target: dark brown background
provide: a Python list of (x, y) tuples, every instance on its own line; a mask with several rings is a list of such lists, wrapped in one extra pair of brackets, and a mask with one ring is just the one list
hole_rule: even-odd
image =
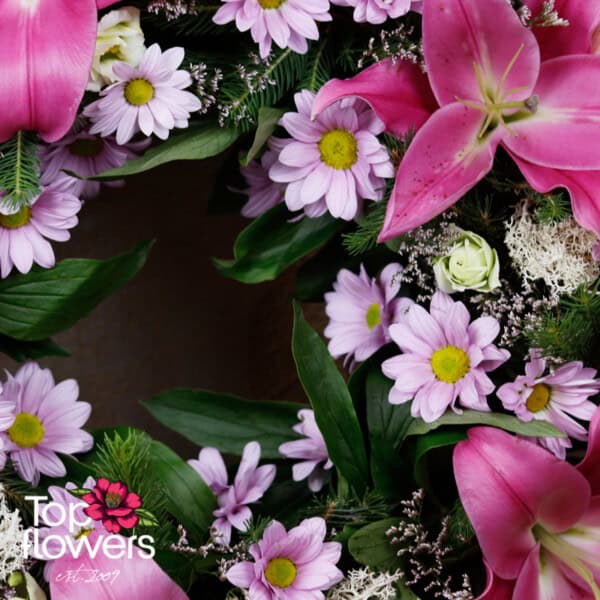
[[(41, 364), (53, 369), (57, 381), (72, 377), (80, 382), (80, 398), (94, 405), (89, 427), (107, 427), (127, 424), (141, 428), (173, 446), (186, 459), (198, 451), (181, 437), (160, 426), (138, 403), (172, 387), (198, 387), (235, 393), (252, 399), (303, 399), (302, 391), (295, 377), (290, 349), (292, 272), (276, 281), (251, 287), (222, 277), (211, 264), (210, 256), (231, 258), (233, 240), (247, 221), (236, 215), (219, 216), (207, 215), (207, 201), (214, 185), (218, 161), (176, 163), (128, 180), (125, 187), (118, 189), (105, 188), (100, 197), (86, 202), (80, 214), (80, 225), (72, 231), (72, 241), (54, 246), (58, 257), (104, 258), (129, 250), (138, 240), (157, 239), (147, 265), (134, 280), (95, 309), (91, 315), (54, 339), (73, 354), (68, 358), (41, 359)], [(14, 369), (17, 365), (0, 355), (0, 367)]]

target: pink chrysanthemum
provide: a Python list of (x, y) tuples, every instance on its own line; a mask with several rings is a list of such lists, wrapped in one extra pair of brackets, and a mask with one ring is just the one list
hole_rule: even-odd
[(265, 529), (262, 539), (250, 547), (250, 552), (255, 562), (243, 561), (236, 564), (227, 571), (226, 578), (234, 585), (248, 591), (248, 600), (277, 600), (324, 599), (323, 590), (327, 590), (343, 579), (343, 573), (336, 567), (341, 555), (341, 544), (336, 542), (324, 542), (326, 535), (326, 524), (323, 518), (315, 517), (303, 521), (296, 527), (287, 532), (281, 523), (274, 521)]
[[(150, 142), (148, 138), (138, 142), (122, 145), (117, 144), (114, 136), (102, 137), (89, 133), (89, 126), (77, 131), (72, 131), (59, 141), (49, 145), (43, 145), (39, 147), (39, 155), (41, 171), (41, 183), (46, 186), (57, 182), (64, 183), (63, 189), (82, 199), (89, 199), (98, 195), (101, 185), (99, 181), (81, 179), (68, 175), (65, 170), (71, 171), (83, 177), (93, 177), (109, 169), (121, 166), (147, 148)], [(106, 186), (117, 187), (123, 184), (122, 180), (104, 182)]]
[(294, 139), (280, 152), (277, 162), (270, 168), (269, 175), (275, 181), (288, 184), (285, 194), (285, 202), (291, 211), (304, 209), (307, 215), (313, 217), (322, 215), (328, 210), (335, 217), (350, 221), (360, 212), (362, 199), (379, 200), (383, 197), (385, 185), (384, 178), (394, 177), (393, 165), (387, 150), (376, 137), (384, 131), (384, 126), (369, 106), (361, 100), (345, 99), (325, 110), (313, 121), (310, 115), (315, 94), (305, 90), (294, 95), (297, 111), (286, 113), (279, 122)]
[[(35, 263), (47, 269), (55, 265), (55, 256), (52, 247), (47, 239), (59, 242), (70, 240), (69, 230), (78, 224), (77, 214), (82, 206), (79, 199), (64, 189), (64, 182), (46, 188), (29, 206), (22, 207), (12, 214), (4, 214), (0, 211), (0, 276), (6, 279), (14, 266), (22, 273), (28, 273)], [(7, 212), (7, 206), (2, 206), (0, 210)]]
[(146, 50), (138, 68), (123, 62), (116, 62), (113, 66), (113, 71), (120, 81), (102, 90), (100, 94), (101, 98), (86, 107), (84, 114), (92, 121), (91, 134), (99, 134), (104, 137), (116, 132), (116, 140), (118, 144), (125, 144), (137, 133), (141, 131), (146, 136), (156, 135), (162, 139), (167, 139), (172, 128), (188, 128), (190, 113), (201, 109), (201, 103), (197, 96), (184, 90), (192, 84), (192, 78), (186, 70), (177, 70), (184, 58), (184, 49), (179, 47), (171, 48), (162, 53), (159, 44), (154, 44)]
[(328, 478), (326, 471), (330, 470), (333, 466), (333, 462), (329, 458), (324, 438), (317, 425), (313, 409), (303, 409), (298, 412), (299, 423), (294, 426), (293, 430), (303, 437), (301, 439), (281, 444), (278, 451), (288, 459), (300, 459), (300, 461), (292, 466), (293, 480), (297, 482), (307, 478), (310, 491), (317, 492), (321, 490)]
[(383, 362), (382, 369), (385, 375), (395, 381), (389, 396), (390, 403), (397, 404), (412, 401), (411, 414), (428, 422), (436, 421), (450, 406), (455, 412), (461, 413), (455, 404), (458, 398), (463, 407), (480, 411), (489, 411), (486, 398), (496, 387), (486, 374), (504, 363), (511, 356), (508, 351), (496, 347), (493, 343), (500, 331), (500, 325), (494, 317), (481, 317), (470, 323), (469, 311), (462, 302), (455, 302), (445, 292), (438, 291), (433, 296), (429, 313), (419, 305), (413, 304), (408, 310), (400, 323), (390, 326), (391, 337), (404, 353)]
[(600, 392), (600, 380), (596, 379), (597, 371), (591, 368), (584, 368), (580, 361), (568, 362), (545, 376), (546, 362), (542, 357), (539, 350), (533, 348), (530, 352), (530, 359), (525, 366), (525, 375), (518, 376), (514, 382), (504, 384), (497, 390), (497, 395), (507, 410), (514, 411), (518, 418), (524, 421), (543, 420), (551, 422), (561, 431), (570, 437), (564, 438), (553, 437), (537, 438), (538, 443), (559, 457), (565, 459), (566, 449), (572, 447), (571, 438), (583, 441), (587, 440), (587, 429), (570, 417), (574, 417), (589, 422), (596, 409), (596, 405), (588, 399)]
[(6, 400), (16, 404), (16, 417), (14, 422), (6, 432), (0, 434), (4, 447), (21, 478), (35, 486), (39, 483), (40, 473), (53, 477), (63, 477), (66, 473), (66, 468), (56, 453), (71, 455), (91, 450), (94, 441), (90, 434), (81, 429), (91, 414), (91, 404), (78, 400), (79, 389), (76, 381), (72, 379), (56, 384), (49, 369), (42, 369), (35, 363), (27, 363), (18, 370), (14, 377), (9, 374), (0, 400), (0, 404)]
[(226, 467), (220, 452), (214, 448), (206, 448), (202, 449), (197, 460), (188, 460), (189, 465), (195, 469), (216, 496), (219, 507), (212, 513), (216, 518), (212, 527), (215, 533), (215, 537), (220, 543), (229, 544), (233, 526), (240, 531), (246, 531), (253, 514), (247, 505), (254, 503), (260, 499), (273, 482), (277, 468), (273, 465), (265, 465), (258, 467), (261, 452), (260, 445), (256, 442), (250, 442), (245, 446), (240, 464), (233, 484), (229, 485)]
[(395, 19), (408, 13), (417, 3), (407, 0), (332, 0), (335, 5), (354, 7), (353, 18), (355, 22), (360, 23), (382, 24), (389, 19)]
[(248, 200), (242, 209), (241, 214), (246, 217), (253, 218), (261, 215), (283, 201), (286, 185), (273, 181), (269, 176), (269, 170), (276, 161), (280, 151), (292, 140), (287, 140), (271, 137), (268, 142), (268, 148), (263, 154), (260, 160), (253, 160), (247, 166), (242, 168), (241, 172), (249, 186), (243, 193), (248, 196)]
[(401, 285), (399, 276), (403, 267), (395, 262), (386, 266), (378, 278), (370, 277), (362, 264), (358, 276), (345, 268), (339, 271), (333, 292), (325, 294), (326, 312), (330, 320), (323, 334), (330, 339), (328, 347), (334, 359), (346, 355), (346, 359), (360, 362), (366, 360), (380, 348), (391, 341), (389, 329), (392, 324), (399, 322), (402, 315), (413, 302), (407, 298), (396, 298)]
[(273, 40), (279, 48), (289, 48), (298, 53), (303, 54), (307, 52), (308, 48), (307, 39), (316, 40), (320, 37), (316, 21), (324, 22), (333, 20), (329, 13), (330, 5), (329, 0), (223, 0), (223, 4), (212, 19), (217, 24), (222, 25), (235, 21), (238, 30), (243, 32), (250, 30), (253, 41), (259, 44), (259, 52), (262, 59), (267, 58), (270, 53)]

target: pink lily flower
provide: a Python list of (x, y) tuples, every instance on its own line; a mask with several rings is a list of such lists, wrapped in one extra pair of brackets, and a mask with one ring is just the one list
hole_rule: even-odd
[(488, 587), (479, 600), (600, 600), (600, 413), (597, 409), (591, 423), (588, 450), (584, 459), (577, 467), (559, 459), (537, 446), (498, 429), (483, 427), (470, 429), (468, 440), (458, 444), (454, 453), (454, 472), (461, 500), (475, 530), (488, 570)]
[[(386, 241), (421, 225), (441, 213), (457, 201), (491, 170), (497, 146), (505, 148), (519, 163), (571, 172), (600, 170), (600, 87), (594, 84), (600, 76), (600, 57), (579, 54), (559, 57), (540, 63), (540, 46), (533, 32), (521, 24), (517, 14), (506, 0), (428, 0), (423, 6), (423, 42), (429, 82), (439, 106), (418, 131), (399, 167), (380, 240)], [(369, 102), (390, 131), (397, 133), (404, 128), (398, 126), (405, 103), (410, 107), (405, 120), (414, 115), (421, 116), (427, 105), (413, 94), (398, 101), (398, 95), (406, 86), (407, 72), (404, 66), (396, 70), (383, 63), (344, 82), (334, 80), (325, 85), (315, 100), (314, 111), (318, 113), (332, 102), (348, 95), (358, 96)], [(413, 119), (412, 127), (420, 127), (419, 119)]]
[(0, 142), (4, 142), (21, 130), (37, 131), (46, 142), (56, 141), (65, 135), (73, 123), (88, 81), (96, 43), (97, 27), (97, 10), (114, 4), (117, 0), (0, 0), (0, 52), (2, 76), (0, 80)]

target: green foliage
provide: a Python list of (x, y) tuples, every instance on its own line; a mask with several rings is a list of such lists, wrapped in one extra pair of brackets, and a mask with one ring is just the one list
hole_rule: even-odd
[(144, 13), (143, 23), (144, 31), (147, 25), (167, 34), (171, 33), (178, 38), (185, 37), (191, 38), (216, 33), (223, 34), (223, 27), (216, 24), (212, 21), (213, 16), (222, 4), (216, 3), (196, 4), (194, 8), (194, 14), (183, 15), (177, 18), (165, 18), (165, 13), (156, 14), (148, 13)]
[(462, 504), (458, 498), (450, 514), (449, 528), (448, 529), (450, 543), (454, 546), (459, 547), (472, 541), (475, 536), (475, 532)]
[[(363, 218), (359, 220), (358, 228), (354, 231), (343, 235), (343, 246), (350, 255), (358, 255), (363, 254), (374, 248), (377, 243), (378, 236), (383, 226), (389, 194), (386, 194), (386, 200), (373, 204), (370, 209)], [(391, 187), (389, 191), (391, 194)]]
[(358, 496), (363, 495), (368, 483), (368, 472), (367, 457), (362, 433), (349, 391), (323, 341), (304, 319), (300, 305), (294, 302), (294, 324), (292, 338), (292, 348), (299, 378), (313, 407), (317, 424), (325, 440), (329, 456), (336, 466), (340, 474), (350, 485)]
[(165, 142), (148, 150), (143, 156), (127, 162), (123, 166), (111, 169), (90, 179), (104, 180), (117, 179), (127, 176), (144, 172), (166, 163), (179, 160), (201, 160), (220, 154), (232, 145), (239, 136), (239, 132), (233, 129), (220, 127), (212, 123), (205, 122), (201, 124), (191, 126), (182, 132), (174, 134)]
[(258, 122), (252, 146), (248, 152), (241, 161), (242, 166), (247, 166), (254, 158), (258, 157), (269, 138), (273, 134), (278, 122), (284, 111), (281, 109), (269, 107), (260, 107), (258, 114)]
[(213, 259), (216, 268), (224, 275), (244, 283), (258, 283), (273, 280), (298, 259), (318, 248), (334, 235), (341, 225), (328, 214), (316, 219), (303, 218), (290, 223), (291, 214), (284, 205), (278, 205), (256, 219), (239, 234), (234, 246), (234, 258), (230, 260), (222, 259)]
[(115, 431), (111, 434), (106, 433), (102, 442), (97, 445), (95, 458), (92, 467), (96, 473), (96, 477), (103, 477), (112, 482), (121, 481), (127, 485), (130, 491), (134, 492), (142, 498), (143, 503), (142, 510), (147, 511), (156, 519), (159, 527), (153, 526), (146, 527), (142, 519), (136, 529), (136, 533), (141, 534), (146, 532), (153, 536), (155, 542), (158, 546), (167, 541), (171, 532), (170, 524), (167, 518), (167, 506), (165, 490), (152, 469), (151, 438), (142, 431), (130, 429), (125, 436)]
[(375, 492), (367, 492), (361, 499), (353, 495), (345, 496), (329, 497), (325, 498), (316, 496), (313, 503), (304, 508), (302, 512), (305, 517), (320, 515), (327, 521), (329, 527), (340, 531), (347, 527), (356, 529), (385, 518), (390, 514), (391, 506), (384, 498)]
[(75, 259), (67, 259), (58, 263), (53, 269), (47, 270), (36, 267), (27, 275), (17, 274), (0, 281), (0, 333), (21, 340), (35, 341), (44, 339), (66, 329), (85, 316), (99, 303), (134, 277), (144, 265), (151, 249), (152, 242), (145, 242), (137, 245), (131, 252), (105, 260)]
[(332, 78), (332, 73), (334, 66), (334, 59), (331, 53), (331, 45), (330, 38), (324, 35), (321, 41), (312, 45), (307, 56), (307, 63), (304, 76), (297, 89), (306, 89), (312, 92), (316, 92), (328, 81)]
[(0, 145), (0, 188), (4, 193), (3, 202), (14, 208), (27, 206), (40, 192), (39, 165), (37, 154), (37, 146), (35, 137), (29, 133), (19, 132), (14, 137)]
[(560, 222), (572, 216), (571, 205), (570, 201), (567, 195), (561, 192), (550, 194), (537, 194), (535, 211), (534, 216), (537, 223), (544, 224), (552, 224)]
[(0, 335), (0, 352), (5, 354), (18, 362), (24, 362), (30, 360), (36, 360), (47, 356), (66, 357), (70, 356), (70, 353), (50, 339), (30, 342), (26, 342), (14, 339), (4, 335)]
[[(430, 480), (430, 470), (428, 467), (427, 456), (432, 451), (441, 448), (450, 447), (467, 437), (466, 432), (453, 430), (438, 430), (416, 437), (413, 475), (415, 480), (419, 486), (429, 492), (432, 492), (432, 486)], [(436, 496), (433, 492), (431, 496)]]
[(534, 420), (529, 422), (524, 422), (511, 415), (493, 412), (482, 412), (471, 410), (466, 410), (459, 414), (449, 411), (433, 422), (428, 423), (419, 418), (414, 420), (409, 426), (407, 435), (414, 436), (423, 435), (442, 426), (463, 426), (482, 425), (499, 428), (520, 435), (532, 437), (567, 437), (552, 424), (545, 421)]
[(192, 535), (199, 541), (205, 540), (213, 520), (212, 512), (216, 504), (213, 494), (200, 477), (198, 473), (169, 448), (160, 442), (152, 441), (150, 450), (151, 460), (150, 469), (165, 491), (168, 512)]
[(389, 571), (393, 572), (401, 566), (401, 562), (390, 542), (390, 539), (386, 536), (386, 532), (393, 526), (398, 525), (400, 517), (392, 517), (378, 521), (360, 529), (350, 539), (348, 545), (349, 550), (354, 559), (361, 564), (377, 570)]
[(248, 132), (256, 125), (260, 108), (267, 106), (274, 106), (287, 94), (294, 90), (305, 73), (307, 61), (306, 55), (300, 55), (288, 48), (283, 50), (277, 49), (268, 60), (257, 60), (255, 54), (240, 61), (241, 70), (246, 75), (241, 77), (239, 68), (226, 74), (219, 92), (218, 97), (220, 104), (228, 108), (223, 123)]
[(543, 355), (568, 360), (581, 360), (590, 365), (599, 366), (598, 348), (600, 343), (600, 283), (596, 284), (590, 288), (583, 286), (574, 294), (563, 298), (558, 308), (547, 313), (543, 321), (527, 333), (530, 347), (542, 348)]
[(200, 446), (209, 446), (218, 448), (221, 452), (241, 455), (244, 447), (249, 441), (260, 440), (262, 458), (280, 458), (279, 445), (296, 437), (292, 429), (297, 422), (297, 413), (304, 405), (291, 403), (247, 401), (234, 396), (199, 390), (178, 389), (163, 393), (142, 403), (157, 420)]

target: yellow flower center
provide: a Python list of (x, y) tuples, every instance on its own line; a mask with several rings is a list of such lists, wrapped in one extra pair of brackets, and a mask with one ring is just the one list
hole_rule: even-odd
[(358, 152), (356, 139), (349, 131), (337, 129), (329, 131), (323, 135), (318, 145), (322, 162), (331, 167), (338, 170), (343, 170), (351, 168), (357, 161)]
[(467, 354), (463, 349), (450, 345), (434, 352), (431, 358), (431, 365), (434, 373), (438, 380), (451, 384), (455, 383), (461, 379), (469, 372), (470, 366), (470, 361)]
[(135, 106), (140, 106), (148, 103), (154, 96), (154, 88), (151, 83), (144, 79), (139, 78), (129, 81), (125, 87), (124, 95), (128, 103)]
[(287, 588), (293, 583), (297, 575), (297, 569), (294, 563), (290, 560), (286, 558), (282, 558), (278, 557), (273, 559), (269, 562), (265, 571), (265, 578), (274, 586), (281, 588)]
[(367, 325), (370, 330), (374, 329), (377, 325), (381, 324), (381, 309), (379, 303), (372, 303), (369, 307), (366, 313), (366, 321)]
[(82, 139), (79, 139), (70, 144), (68, 147), (70, 153), (76, 156), (85, 157), (94, 157), (99, 155), (102, 151), (104, 147), (104, 143), (102, 139), (98, 138), (86, 138)]
[(280, 7), (285, 1), (286, 0), (258, 0), (259, 5), (264, 9), (267, 10), (276, 9)]
[(530, 412), (535, 413), (544, 409), (549, 404), (551, 395), (551, 388), (544, 384), (536, 384), (533, 388), (529, 396), (526, 401), (526, 407)]
[(7, 229), (16, 229), (28, 224), (30, 220), (31, 216), (31, 208), (28, 206), (23, 207), (17, 212), (11, 215), (0, 214), (0, 226), (1, 226)]
[(75, 539), (78, 540), (84, 537), (88, 537), (94, 529), (89, 529), (83, 528), (75, 535)]
[(19, 413), (16, 418), (13, 424), (8, 430), (8, 435), (12, 442), (22, 448), (32, 448), (37, 446), (44, 438), (45, 432), (42, 422), (38, 417), (29, 413)]

